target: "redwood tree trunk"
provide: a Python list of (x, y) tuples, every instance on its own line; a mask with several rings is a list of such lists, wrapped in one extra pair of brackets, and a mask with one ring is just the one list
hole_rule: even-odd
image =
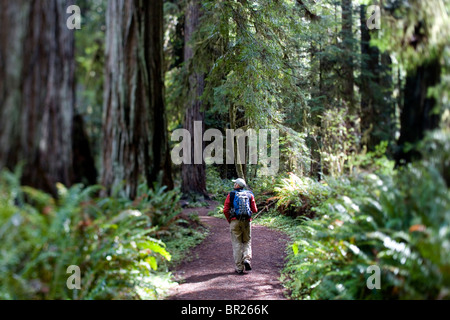
[(74, 31), (67, 28), (66, 23), (67, 18), (66, 9), (74, 1), (60, 0), (45, 0), (37, 1), (18, 0), (16, 1), (0, 1), (0, 168), (7, 167), (12, 169), (21, 161), (25, 161), (22, 179), (23, 183), (57, 195), (55, 183), (59, 182), (69, 186), (72, 181), (72, 127), (74, 104)]
[(423, 139), (427, 130), (432, 130), (438, 127), (440, 118), (439, 114), (432, 114), (436, 104), (436, 100), (428, 96), (428, 89), (435, 86), (440, 82), (441, 74), (441, 68), (438, 58), (431, 61), (420, 66), (415, 70), (408, 71), (404, 93), (404, 105), (401, 114), (401, 125), (400, 136), (398, 142), (398, 150), (396, 154), (396, 165), (403, 165), (419, 158), (419, 152), (414, 148), (416, 143)]
[(369, 30), (366, 24), (367, 18), (366, 13), (367, 9), (367, 5), (360, 5), (361, 37), (361, 53), (362, 57), (361, 68), (360, 89), (361, 93), (361, 122), (362, 144), (366, 146), (369, 151), (373, 151), (376, 145), (373, 134), (376, 129), (373, 127), (378, 125), (376, 122), (376, 110), (380, 107), (379, 103), (380, 99), (379, 98), (381, 91), (376, 89), (377, 85), (380, 80), (380, 56), (378, 48), (370, 45), (372, 34), (376, 36), (378, 34), (378, 30)]
[(140, 177), (144, 177), (150, 187), (158, 179), (169, 188), (173, 188), (164, 102), (163, 61), (162, 45), (163, 37), (163, 7), (162, 0), (145, 1), (141, 0), (128, 1), (122, 0), (114, 0), (108, 2), (106, 45), (106, 69), (104, 103), (102, 183), (110, 194), (112, 188), (122, 184), (125, 195), (131, 198), (135, 198)]
[[(428, 96), (428, 90), (441, 82), (441, 64), (440, 59), (437, 55), (436, 57), (423, 61), (418, 67), (408, 69), (404, 92), (404, 99), (400, 117), (401, 126), (399, 139), (397, 144), (398, 148), (395, 155), (396, 165), (403, 165), (419, 158), (420, 154), (416, 147), (418, 142), (424, 138), (426, 131), (435, 129), (439, 126), (440, 114), (436, 114), (436, 98)], [(423, 21), (419, 21), (414, 27), (414, 33), (412, 39), (417, 39), (418, 42), (412, 42), (409, 44), (414, 48), (420, 44), (419, 42), (427, 41), (423, 34)]]
[[(202, 121), (202, 137), (205, 129), (204, 118), (204, 112), (202, 109), (202, 103), (199, 98), (203, 94), (204, 86), (204, 75), (196, 71), (192, 40), (195, 33), (199, 25), (199, 19), (201, 15), (200, 0), (189, 0), (187, 4), (185, 22), (185, 36), (184, 61), (189, 65), (189, 92), (184, 121), (184, 128), (190, 132), (191, 136), (191, 146), (194, 146), (194, 121)], [(206, 175), (205, 164), (202, 156), (201, 163), (194, 164), (194, 149), (192, 149), (191, 156), (191, 164), (182, 164), (182, 192), (186, 194), (192, 193), (207, 196), (206, 187)], [(203, 154), (204, 145), (203, 141), (199, 148)]]

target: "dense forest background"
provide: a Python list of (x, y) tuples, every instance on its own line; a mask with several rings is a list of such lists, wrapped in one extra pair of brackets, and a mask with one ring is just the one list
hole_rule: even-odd
[[(210, 198), (220, 201), (231, 187), (230, 178), (243, 177), (256, 194), (261, 214), (269, 225), (285, 228), (292, 239), (292, 249), (283, 276), (294, 299), (449, 299), (450, 285), (450, 2), (441, 0), (214, 0), (110, 0), (60, 0), (32, 1), (0, 1), (0, 241), (0, 299), (34, 299), (157, 298), (169, 280), (170, 261), (195, 234), (177, 218), (182, 205), (198, 205)], [(262, 175), (267, 164), (251, 162), (247, 154), (244, 162), (225, 163), (174, 164), (170, 154), (179, 142), (171, 138), (174, 131), (183, 128), (191, 133), (193, 147), (195, 121), (201, 121), (201, 132), (215, 128), (225, 136), (226, 129), (274, 129), (279, 131), (279, 169), (277, 175)], [(68, 265), (78, 265), (85, 271), (83, 290), (69, 290), (65, 285)], [(370, 265), (379, 265), (385, 280), (381, 290), (368, 290), (363, 276)], [(81, 8), (81, 30), (67, 28), (70, 4)], [(235, 155), (241, 142), (248, 152), (252, 147), (249, 138), (233, 137)], [(202, 152), (209, 144), (205, 139), (200, 147)]]

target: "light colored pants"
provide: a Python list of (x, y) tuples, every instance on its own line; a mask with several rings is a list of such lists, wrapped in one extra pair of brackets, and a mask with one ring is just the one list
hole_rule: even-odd
[(252, 256), (251, 239), (251, 222), (246, 220), (232, 220), (230, 224), (231, 242), (232, 242), (233, 254), (236, 270), (244, 270), (244, 260), (247, 260), (251, 261)]

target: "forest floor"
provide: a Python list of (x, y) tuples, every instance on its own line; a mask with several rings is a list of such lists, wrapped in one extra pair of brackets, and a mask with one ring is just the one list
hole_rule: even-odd
[(284, 263), (286, 243), (290, 240), (286, 234), (252, 223), (252, 271), (246, 271), (242, 276), (235, 273), (228, 221), (224, 219), (208, 216), (208, 212), (216, 208), (218, 204), (209, 200), (209, 207), (183, 209), (183, 214), (198, 213), (201, 223), (209, 229), (209, 234), (201, 243), (190, 251), (187, 259), (177, 265), (173, 271), (176, 281), (180, 283), (172, 289), (167, 299), (174, 300), (285, 300), (287, 294), (279, 279)]

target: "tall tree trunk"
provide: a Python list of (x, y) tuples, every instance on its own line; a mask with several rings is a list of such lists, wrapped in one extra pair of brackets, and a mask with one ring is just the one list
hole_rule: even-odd
[[(440, 114), (435, 114), (436, 98), (428, 96), (428, 90), (441, 82), (441, 68), (439, 54), (433, 58), (424, 61), (417, 67), (408, 69), (404, 91), (404, 104), (401, 112), (400, 119), (401, 126), (399, 139), (397, 143), (398, 148), (395, 155), (396, 165), (398, 166), (403, 165), (419, 158), (420, 155), (416, 148), (416, 144), (424, 138), (426, 131), (435, 129), (439, 126)], [(418, 21), (414, 28), (414, 33), (410, 39), (415, 39), (408, 44), (415, 49), (420, 45), (420, 42), (425, 42), (426, 38), (423, 33), (424, 31), (424, 21)]]
[(432, 113), (436, 103), (436, 99), (428, 97), (428, 89), (436, 85), (440, 82), (441, 74), (441, 68), (438, 58), (435, 59), (418, 67), (416, 70), (409, 70), (406, 81), (404, 92), (404, 104), (400, 119), (401, 125), (400, 137), (398, 141), (398, 150), (396, 154), (396, 165), (402, 165), (419, 158), (419, 152), (414, 148), (416, 143), (423, 139), (427, 130), (438, 128), (440, 116)]
[(341, 7), (342, 5), (342, 39), (343, 61), (341, 71), (341, 79), (342, 87), (341, 92), (343, 99), (346, 103), (350, 114), (356, 116), (357, 112), (354, 95), (354, 78), (353, 55), (353, 37), (352, 26), (353, 28), (352, 4), (352, 0), (342, 0)]
[[(322, 40), (319, 38), (320, 49), (318, 50), (314, 41), (311, 41), (311, 74), (310, 74), (312, 86), (311, 91), (312, 100), (311, 111), (311, 119), (313, 130), (313, 135), (310, 139), (311, 143), (310, 150), (311, 156), (310, 175), (320, 180), (322, 168), (321, 153), (322, 117), (325, 106), (329, 103), (328, 98), (329, 92), (325, 91), (325, 85), (324, 80), (326, 76), (324, 72), (325, 68), (327, 73), (331, 70), (326, 68), (326, 59), (322, 50)], [(322, 18), (311, 11), (308, 8), (302, 0), (297, 0), (297, 5), (304, 10), (307, 19), (312, 22), (320, 22)], [(317, 61), (319, 70), (318, 79), (315, 71), (317, 68)]]
[[(246, 177), (244, 168), (243, 164), (238, 161), (242, 157), (245, 155), (240, 155), (239, 150), (239, 140), (237, 136), (233, 138), (233, 148), (234, 160), (236, 171), (237, 177), (246, 180)], [(235, 132), (237, 129), (237, 119), (236, 121), (238, 111), (236, 106), (230, 106), (229, 110), (230, 128), (232, 130)]]
[(205, 130), (204, 117), (204, 112), (202, 109), (202, 103), (199, 98), (203, 94), (204, 88), (204, 75), (196, 71), (196, 59), (194, 56), (193, 45), (192, 41), (196, 31), (199, 26), (199, 21), (201, 14), (200, 0), (189, 0), (187, 4), (185, 20), (185, 36), (184, 61), (188, 63), (189, 69), (189, 92), (184, 121), (184, 128), (190, 132), (191, 136), (191, 146), (195, 146), (198, 148), (197, 152), (201, 152), (202, 156), (201, 162), (195, 161), (194, 156), (195, 152), (191, 152), (191, 164), (182, 164), (182, 192), (186, 194), (192, 193), (207, 196), (206, 185), (206, 170), (203, 158), (204, 143), (202, 138), (201, 145), (194, 145), (194, 122), (199, 120), (202, 124), (201, 129), (201, 138)]
[(72, 181), (72, 125), (75, 96), (74, 85), (74, 31), (67, 28), (66, 21), (68, 17), (66, 10), (74, 1), (60, 0), (52, 0), (32, 1), (0, 1), (0, 168), (7, 167), (12, 169), (21, 161), (25, 161), (22, 179), (23, 183), (57, 195), (55, 183), (59, 182), (69, 186)]
[(361, 35), (361, 76), (360, 80), (361, 102), (361, 131), (362, 135), (361, 144), (365, 146), (368, 151), (374, 151), (377, 145), (384, 141), (392, 142), (394, 132), (391, 118), (394, 117), (394, 113), (392, 97), (393, 93), (392, 69), (391, 65), (392, 63), (389, 52), (380, 53), (378, 48), (370, 45), (371, 40), (378, 37), (378, 29), (369, 30), (366, 24), (367, 18), (366, 13), (367, 7), (361, 4), (360, 9)]
[(367, 9), (367, 5), (360, 5), (360, 12), (361, 34), (361, 76), (360, 81), (361, 103), (361, 122), (362, 144), (366, 146), (367, 150), (373, 151), (376, 145), (373, 140), (374, 126), (377, 126), (375, 112), (380, 107), (376, 98), (382, 94), (376, 87), (380, 79), (380, 57), (378, 48), (370, 45), (372, 34), (377, 37), (378, 33), (377, 29), (370, 31), (366, 24), (367, 18), (366, 13)]
[(387, 141), (392, 145), (395, 140), (395, 105), (393, 97), (394, 95), (394, 88), (393, 75), (392, 60), (389, 52), (384, 52), (380, 58), (381, 65), (380, 68), (380, 77), (379, 84), (381, 88), (381, 95), (378, 96), (379, 105), (383, 107), (379, 110), (377, 123), (379, 124), (373, 136), (373, 145), (377, 145), (383, 141)]
[(108, 4), (107, 18), (105, 79), (103, 133), (103, 162), (102, 183), (110, 194), (113, 187), (120, 186), (123, 182), (123, 190), (126, 196), (135, 198), (140, 177), (145, 177), (147, 184), (152, 187), (153, 182), (160, 178), (162, 183), (170, 188), (173, 187), (164, 102), (163, 61), (162, 47), (163, 35), (163, 5), (162, 0), (145, 1), (141, 0), (128, 1), (122, 0), (111, 0)]
[(97, 183), (97, 178), (98, 174), (95, 166), (95, 162), (89, 141), (88, 134), (86, 133), (84, 121), (81, 115), (78, 114), (74, 116), (73, 123), (72, 137), (73, 151), (73, 170), (74, 174), (73, 179), (73, 183), (81, 183), (85, 185), (93, 185)]
[(161, 177), (163, 185), (167, 186), (169, 189), (173, 189), (172, 165), (169, 146), (169, 136), (167, 128), (167, 121), (165, 104), (164, 63), (163, 49), (164, 37), (164, 21), (163, 0), (154, 0), (150, 1), (144, 0), (135, 0), (148, 18), (141, 27), (141, 30), (148, 30), (148, 34), (144, 31), (145, 36), (141, 55), (149, 59), (148, 63), (142, 63), (143, 68), (145, 65), (149, 70), (149, 81), (151, 92), (150, 108), (152, 121), (150, 125), (151, 129), (150, 150), (150, 163), (145, 163), (146, 169), (147, 182), (150, 185)]
[[(313, 134), (310, 140), (311, 142), (311, 159), (310, 174), (311, 176), (320, 180), (321, 164), (321, 156), (320, 152), (321, 144), (321, 115), (323, 114), (324, 102), (324, 97), (322, 96), (323, 76), (324, 78), (323, 69), (323, 58), (318, 51), (314, 42), (311, 42), (311, 67), (312, 65), (311, 71), (312, 83), (311, 94), (313, 102), (311, 106), (311, 119), (313, 130)], [(316, 77), (316, 72), (315, 72), (318, 60), (318, 71), (319, 69), (318, 80)]]

